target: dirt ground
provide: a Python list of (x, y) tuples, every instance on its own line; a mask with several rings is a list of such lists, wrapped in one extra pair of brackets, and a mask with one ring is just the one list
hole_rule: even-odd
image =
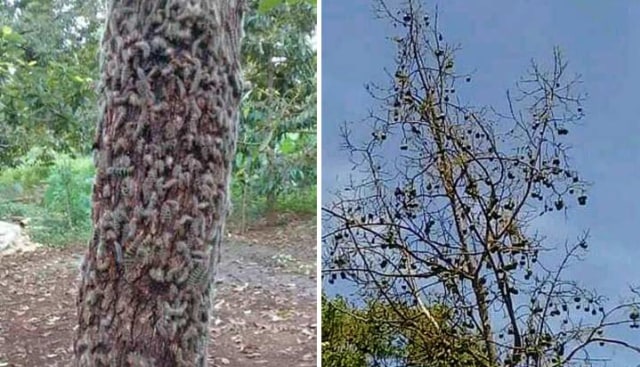
[[(231, 233), (224, 246), (222, 262), (218, 278), (218, 290), (211, 327), (212, 337), (209, 353), (210, 366), (259, 366), (270, 367), (293, 366), (316, 366), (316, 230), (315, 219), (298, 219), (281, 226), (255, 228), (242, 235)], [(76, 321), (75, 300), (79, 261), (82, 253), (82, 246), (71, 246), (64, 249), (40, 248), (31, 252), (0, 256), (0, 367), (71, 366), (73, 333)]]

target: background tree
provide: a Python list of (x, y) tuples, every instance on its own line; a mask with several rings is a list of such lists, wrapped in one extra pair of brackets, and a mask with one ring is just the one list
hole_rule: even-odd
[(362, 307), (349, 304), (345, 298), (339, 296), (332, 299), (323, 294), (322, 301), (322, 365), (331, 367), (390, 366), (443, 367), (466, 366), (476, 366), (472, 354), (478, 352), (477, 337), (469, 333), (455, 338), (456, 329), (449, 318), (452, 311), (438, 306), (432, 307), (431, 312), (441, 325), (447, 328), (450, 335), (443, 339), (441, 333), (436, 333), (433, 325), (419, 307), (408, 305), (394, 305), (376, 300), (370, 300)]
[[(616, 304), (565, 275), (568, 266), (581, 258), (588, 246), (588, 234), (554, 248), (534, 230), (534, 218), (587, 205), (587, 182), (569, 165), (565, 137), (576, 122), (584, 116), (581, 96), (577, 94), (578, 80), (567, 77), (566, 64), (557, 49), (549, 72), (533, 63), (529, 75), (518, 84), (517, 94), (507, 93), (508, 113), (466, 105), (458, 94), (473, 77), (457, 71), (454, 56), (457, 49), (448, 44), (438, 28), (438, 18), (422, 11), (417, 1), (408, 1), (399, 12), (392, 11), (385, 2), (378, 2), (378, 13), (403, 31), (393, 39), (397, 46), (396, 69), (390, 73), (391, 87), (369, 86), (370, 94), (382, 105), (381, 112), (370, 115), (371, 139), (362, 143), (354, 142), (347, 126), (344, 130), (345, 145), (364, 177), (337, 195), (337, 201), (324, 209), (324, 274), (330, 284), (340, 277), (358, 285), (363, 298), (378, 299), (393, 308), (418, 307), (435, 329), (431, 337), (447, 339), (461, 335), (480, 336), (478, 352), (471, 355), (478, 366), (566, 366), (599, 361), (592, 355), (597, 346), (618, 346), (640, 353), (640, 343), (620, 337), (622, 327), (638, 328), (638, 303), (631, 298)], [(429, 309), (434, 303), (449, 309), (456, 333), (442, 327)]]
[(246, 17), (245, 28), (247, 36), (243, 44), (243, 63), (247, 80), (251, 82), (251, 89), (245, 99), (241, 117), (241, 131), (235, 163), (237, 182), (241, 200), (236, 206), (243, 217), (242, 224), (246, 223), (248, 201), (253, 197), (264, 197), (263, 211), (273, 215), (279, 198), (284, 194), (305, 191), (314, 186), (316, 181), (315, 163), (316, 159), (316, 75), (317, 55), (311, 40), (316, 28), (316, 7), (307, 1), (290, 1), (276, 6), (264, 8), (263, 3), (251, 2), (253, 11)]
[(239, 104), (242, 93), (239, 58), (243, 8), (243, 1), (143, 1), (134, 3), (115, 0), (109, 3), (106, 27), (102, 42), (100, 94), (100, 112), (94, 145), (96, 170), (92, 213), (94, 232), (82, 268), (83, 273), (78, 302), (79, 326), (74, 346), (78, 365), (83, 366), (201, 366), (205, 365), (212, 289), (230, 194), (229, 181), (235, 148)]
[(369, 316), (375, 312), (370, 308), (357, 308), (350, 305), (347, 300), (341, 297), (330, 299), (323, 293), (322, 298), (322, 311), (321, 315), (322, 323), (322, 365), (333, 367), (347, 367), (364, 366), (384, 361), (398, 359), (403, 356), (403, 349), (398, 345), (394, 343), (396, 336), (391, 328), (385, 328)]
[(70, 153), (85, 153), (89, 151), (95, 118), (95, 108), (94, 79), (97, 68), (97, 50), (100, 27), (104, 10), (97, 1), (68, 1), (49, 0), (45, 1), (3, 1), (0, 5), (0, 23), (3, 27), (0, 36), (0, 130), (3, 141), (0, 145), (0, 165), (14, 166), (19, 163), (19, 157), (26, 155), (33, 146), (41, 147), (39, 156), (44, 164), (52, 160), (53, 152)]

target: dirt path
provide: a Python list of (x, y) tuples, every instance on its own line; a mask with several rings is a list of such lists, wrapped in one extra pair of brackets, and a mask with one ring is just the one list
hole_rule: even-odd
[[(214, 321), (211, 325), (212, 337), (209, 354), (210, 366), (261, 366), (268, 367), (316, 365), (316, 236), (315, 220), (292, 222), (285, 226), (252, 230), (244, 235), (230, 235), (227, 240), (218, 279), (218, 293), (214, 310)], [(73, 332), (76, 323), (75, 306), (77, 267), (82, 251), (81, 246), (62, 249), (40, 248), (33, 252), (13, 254), (0, 257), (0, 367), (69, 366), (71, 361)]]

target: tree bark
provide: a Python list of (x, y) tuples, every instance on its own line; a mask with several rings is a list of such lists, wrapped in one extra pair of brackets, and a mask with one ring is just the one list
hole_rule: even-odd
[(96, 178), (92, 196), (94, 233), (85, 256), (77, 305), (79, 321), (74, 347), (77, 366), (206, 366), (210, 310), (224, 224), (229, 206), (231, 164), (235, 151), (241, 84), (239, 59), (243, 9), (242, 0), (111, 0), (102, 44), (100, 93), (101, 105), (95, 143)]

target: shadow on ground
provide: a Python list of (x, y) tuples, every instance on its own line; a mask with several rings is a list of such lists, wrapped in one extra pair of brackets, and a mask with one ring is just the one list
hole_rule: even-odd
[[(218, 277), (218, 290), (211, 327), (212, 337), (209, 352), (210, 366), (262, 366), (269, 367), (292, 366), (316, 366), (316, 232), (315, 219), (290, 222), (284, 226), (253, 229), (244, 234), (230, 234), (224, 247), (222, 261)], [(62, 249), (40, 248), (32, 252), (10, 254), (0, 257), (0, 367), (71, 366), (72, 343), (76, 321), (75, 299), (76, 293), (77, 265), (83, 251), (80, 245)]]

